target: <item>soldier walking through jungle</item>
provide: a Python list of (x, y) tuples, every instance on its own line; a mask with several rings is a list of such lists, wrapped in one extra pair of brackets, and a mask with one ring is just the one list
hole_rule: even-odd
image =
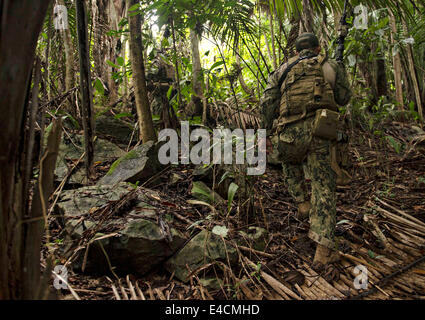
[[(297, 55), (281, 66), (270, 75), (268, 83), (260, 102), (263, 115), (263, 124), (271, 138), (268, 142), (273, 149), (278, 155), (278, 159), (282, 163), (285, 182), (291, 195), (298, 206), (298, 218), (302, 220), (309, 218), (310, 226), (308, 237), (317, 243), (317, 247), (313, 263), (318, 268), (336, 261), (338, 257), (335, 251), (334, 234), (336, 222), (336, 183), (337, 175), (331, 163), (332, 150), (336, 143), (338, 133), (337, 129), (339, 120), (338, 105), (343, 106), (349, 102), (351, 94), (346, 72), (343, 64), (327, 58), (327, 54), (322, 54), (318, 39), (313, 33), (304, 33), (297, 38), (296, 45)], [(307, 174), (311, 180), (311, 200), (308, 199), (303, 168), (305, 162)]]

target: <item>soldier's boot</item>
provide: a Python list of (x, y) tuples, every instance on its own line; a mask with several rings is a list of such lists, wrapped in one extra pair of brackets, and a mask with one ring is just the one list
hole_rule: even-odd
[(327, 247), (320, 244), (318, 244), (316, 250), (314, 259), (312, 264), (316, 265), (320, 264), (324, 266), (331, 263), (337, 262), (340, 258), (339, 254), (335, 251), (330, 249)]
[(311, 209), (311, 204), (309, 201), (307, 201), (303, 202), (298, 204), (298, 209), (297, 218), (300, 220), (304, 220), (309, 218), (309, 214)]

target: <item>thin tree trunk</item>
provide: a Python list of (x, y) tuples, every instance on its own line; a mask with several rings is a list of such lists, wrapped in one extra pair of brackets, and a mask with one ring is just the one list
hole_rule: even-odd
[[(67, 92), (74, 87), (74, 60), (74, 49), (72, 40), (71, 35), (70, 28), (60, 31), (61, 36), (63, 40), (65, 51), (65, 92)], [(65, 6), (64, 0), (59, 0), (58, 3)]]
[[(28, 223), (23, 223), (25, 208), (27, 204), (23, 204), (23, 177), (25, 169), (21, 165), (26, 162), (22, 160), (23, 142), (23, 135), (26, 93), (29, 83), (37, 42), (50, 1), (46, 0), (32, 1), (34, 0), (8, 1), (0, 0), (0, 59), (2, 66), (0, 70), (0, 95), (1, 99), (0, 108), (2, 133), (0, 137), (0, 275), (0, 299), (22, 299), (24, 295), (23, 288), (33, 285), (37, 287), (40, 279), (30, 278), (31, 283), (26, 283), (25, 274), (40, 271), (40, 260), (23, 260), (30, 249), (24, 246), (27, 239), (32, 239), (34, 234), (28, 228)], [(42, 243), (38, 243), (37, 251)]]
[(90, 181), (94, 176), (93, 168), (94, 150), (94, 144), (93, 140), (94, 132), (93, 106), (91, 78), (90, 62), (89, 57), (89, 46), (88, 39), (86, 7), (85, 0), (76, 0), (77, 29), (79, 46), (80, 66), (80, 82), (81, 98), (82, 102), (81, 107), (82, 120), (84, 132), (85, 150), (85, 164), (87, 179)]
[[(130, 32), (130, 52), (133, 74), (135, 98), (138, 118), (140, 136), (139, 138), (145, 143), (149, 141), (156, 141), (156, 135), (154, 130), (151, 112), (147, 92), (145, 73), (145, 68), (143, 56), (143, 45), (141, 37), (141, 18), (140, 14), (131, 16), (129, 10), (128, 13)], [(135, 4), (139, 2), (136, 0), (127, 0), (127, 10), (128, 10)]]
[(190, 31), (190, 36), (192, 56), (192, 84), (193, 90), (195, 94), (192, 97), (192, 102), (195, 107), (195, 115), (199, 115), (203, 113), (203, 106), (202, 102), (203, 98), (203, 79), (201, 63), (199, 48), (199, 38), (195, 31), (192, 28)]
[(238, 77), (239, 82), (241, 85), (241, 86), (245, 93), (253, 97), (255, 94), (253, 90), (247, 85), (243, 77), (242, 69), (240, 65), (240, 60), (239, 45), (238, 43), (235, 49), (236, 49), (236, 56), (235, 54), (236, 64), (237, 66), (240, 70)]
[[(401, 60), (399, 51), (394, 55), (393, 53), (393, 60), (394, 74), (396, 93), (396, 100), (398, 104), (398, 108), (403, 111), (404, 100), (403, 102), (402, 80)], [(389, 11), (389, 15), (391, 31), (391, 40), (392, 46), (395, 46), (396, 42), (393, 35), (397, 34), (397, 30), (396, 21), (394, 16), (390, 9)]]
[(52, 98), (51, 97), (50, 76), (50, 51), (53, 32), (53, 22), (52, 18), (53, 14), (53, 7), (51, 4), (48, 11), (49, 13), (47, 39), (47, 43), (45, 51), (45, 83), (45, 90), (46, 95), (45, 97), (49, 102)]
[(267, 51), (269, 58), (272, 62), (273, 64), (273, 68), (276, 69), (274, 65), (274, 62), (271, 50), (267, 36), (267, 34), (265, 30), (264, 29), (263, 34), (265, 41)]
[[(108, 26), (110, 30), (118, 30), (119, 17), (119, 13), (117, 11), (115, 6), (114, 1), (109, 1), (108, 4), (107, 14), (108, 20)], [(118, 86), (113, 77), (113, 73), (118, 71), (113, 66), (108, 66), (108, 85), (110, 93), (109, 94), (109, 99), (112, 103), (118, 99)], [(119, 38), (113, 36), (109, 36), (108, 39), (109, 46), (108, 51), (108, 59), (116, 65), (116, 59), (118, 56), (116, 49)]]
[(314, 32), (314, 27), (313, 23), (314, 19), (310, 2), (309, 0), (302, 0), (303, 9), (302, 18), (302, 25), (304, 29), (304, 32)]
[(178, 55), (176, 47), (176, 39), (175, 34), (174, 21), (172, 17), (171, 19), (171, 26), (172, 32), (173, 46), (175, 57), (175, 58), (176, 77), (178, 96), (178, 108), (180, 109), (182, 106), (182, 101), (180, 83), (179, 67), (178, 60)]
[(273, 68), (276, 69), (277, 69), (277, 61), (275, 45), (275, 38), (274, 27), (273, 18), (273, 14), (271, 11), (269, 14), (270, 27), (271, 37), (272, 56), (273, 58)]
[(201, 96), (203, 93), (203, 81), (201, 63), (199, 48), (199, 39), (195, 31), (191, 29), (190, 32), (191, 45), (192, 53), (192, 60), (193, 68), (192, 66), (193, 84), (193, 89), (196, 95)]
[(376, 70), (376, 83), (375, 85), (377, 89), (377, 93), (379, 97), (388, 95), (388, 87), (386, 71), (386, 62), (384, 54), (383, 56), (379, 56), (376, 60), (374, 69)]
[(126, 71), (126, 67), (127, 61), (126, 55), (128, 51), (127, 50), (127, 41), (122, 41), (123, 47), (123, 54), (124, 64), (122, 68), (123, 78), (123, 104), (126, 105), (127, 105), (128, 92), (128, 79)]
[[(414, 63), (414, 60), (412, 46), (411, 44), (407, 44), (407, 48), (406, 49), (407, 53), (407, 57), (409, 68), (409, 73), (411, 77), (413, 87), (419, 116), (422, 121), (423, 119), (423, 112), (422, 105), (421, 96), (418, 79), (417, 80), (417, 75)], [(403, 26), (404, 34), (406, 37), (409, 35), (407, 26), (406, 22), (402, 17), (402, 22)]]

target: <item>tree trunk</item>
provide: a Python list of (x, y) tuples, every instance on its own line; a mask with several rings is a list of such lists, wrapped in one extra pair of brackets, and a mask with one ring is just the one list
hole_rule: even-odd
[(48, 10), (49, 14), (48, 22), (47, 43), (45, 51), (45, 68), (44, 72), (45, 74), (45, 100), (46, 98), (48, 102), (52, 99), (51, 95), (50, 78), (50, 51), (53, 32), (53, 18), (52, 20), (53, 12), (53, 7), (54, 6), (50, 5)]
[[(154, 130), (150, 106), (147, 93), (144, 59), (143, 56), (143, 45), (141, 37), (141, 18), (140, 14), (131, 16), (130, 11), (127, 11), (129, 21), (130, 33), (130, 54), (133, 73), (134, 87), (136, 106), (137, 110), (140, 136), (139, 138), (144, 143), (151, 141), (156, 141), (156, 135)], [(135, 0), (127, 0), (127, 10), (140, 1)]]
[[(65, 51), (65, 92), (67, 92), (74, 87), (74, 49), (69, 26), (67, 29), (59, 31), (63, 40)], [(64, 0), (59, 0), (57, 4), (65, 6)]]
[(92, 87), (89, 54), (88, 34), (87, 27), (87, 14), (85, 0), (76, 0), (77, 31), (78, 35), (80, 63), (80, 87), (82, 104), (81, 109), (83, 127), (84, 131), (85, 151), (85, 164), (87, 179), (90, 180), (94, 177), (93, 167), (94, 149), (93, 137), (94, 129)]
[[(398, 52), (394, 55), (393, 53), (393, 58), (394, 76), (396, 92), (396, 100), (398, 104), (398, 109), (403, 110), (404, 101), (403, 100), (402, 77), (401, 62), (400, 53)], [(391, 32), (391, 42), (393, 47), (395, 46), (396, 42), (394, 36), (397, 32), (396, 21), (394, 16), (390, 9), (389, 11), (388, 9), (389, 13)]]
[(254, 92), (246, 83), (243, 76), (242, 68), (240, 64), (240, 56), (239, 49), (239, 45), (238, 43), (235, 49), (236, 49), (235, 55), (236, 63), (237, 66), (240, 70), (238, 77), (239, 82), (244, 92), (250, 96), (254, 97), (255, 93)]
[(92, 13), (93, 35), (93, 41), (96, 45), (92, 49), (93, 54), (94, 70), (97, 76), (105, 82), (106, 78), (106, 74), (105, 59), (106, 55), (105, 44), (106, 35), (105, 34), (107, 31), (104, 26), (107, 18), (106, 13), (106, 0), (92, 0)]
[(312, 8), (309, 0), (302, 0), (303, 9), (302, 18), (302, 25), (304, 29), (304, 32), (309, 32), (313, 33), (314, 31), (313, 19), (314, 19), (312, 11)]
[[(411, 77), (412, 83), (414, 90), (415, 98), (420, 119), (423, 120), (423, 113), (421, 95), (415, 67), (413, 54), (412, 45), (411, 44), (407, 44), (407, 48), (406, 49), (407, 53), (407, 57), (409, 68), (409, 73)], [(409, 34), (408, 32), (408, 28), (405, 20), (402, 18), (403, 29), (404, 33), (404, 34), (407, 38)]]
[(200, 55), (199, 48), (199, 38), (195, 31), (191, 29), (190, 32), (191, 45), (192, 53), (192, 60), (193, 66), (192, 70), (193, 78), (193, 89), (195, 93), (195, 94), (199, 96), (203, 94), (203, 79), (202, 72)]
[(202, 102), (203, 96), (203, 78), (202, 71), (200, 54), (199, 49), (199, 38), (195, 31), (192, 28), (190, 31), (190, 36), (192, 56), (192, 85), (194, 93), (191, 100), (195, 107), (195, 115), (201, 115), (203, 112), (203, 106)]
[(388, 95), (388, 87), (386, 71), (386, 61), (384, 56), (382, 56), (377, 58), (375, 64), (376, 64), (375, 68), (376, 72), (376, 83), (377, 93), (379, 97)]
[[(107, 15), (108, 21), (107, 19), (109, 30), (118, 30), (118, 24), (122, 14), (121, 9), (116, 7), (114, 1), (108, 1)], [(114, 103), (118, 98), (118, 91), (119, 87), (112, 76), (114, 72), (120, 71), (111, 66), (108, 66), (108, 78), (109, 96), (109, 100)], [(108, 47), (108, 55), (107, 59), (116, 64), (116, 60), (119, 54), (117, 51), (117, 44), (120, 39), (115, 36), (109, 36), (108, 39), (109, 46)]]
[(174, 21), (172, 17), (171, 19), (171, 23), (172, 35), (173, 45), (175, 60), (176, 78), (176, 82), (178, 94), (178, 107), (179, 109), (182, 108), (182, 99), (181, 95), (180, 78), (179, 70), (178, 55), (176, 45), (176, 38), (175, 34)]
[[(38, 286), (40, 279), (36, 278), (29, 279), (30, 283), (25, 283), (25, 273), (37, 274), (40, 270), (40, 260), (23, 260), (29, 249), (24, 246), (27, 239), (32, 239), (34, 234), (28, 228), (28, 223), (23, 223), (26, 204), (22, 203), (24, 186), (23, 181), (24, 169), (20, 164), (25, 163), (22, 158), (24, 117), (26, 106), (26, 93), (29, 86), (30, 76), (33, 64), (36, 45), (50, 0), (35, 1), (31, 0), (11, 1), (0, 0), (0, 93), (1, 101), (0, 106), (2, 134), (0, 136), (0, 299), (22, 299), (25, 295), (23, 288), (31, 286)], [(37, 247), (39, 251), (41, 243), (38, 243)]]
[(273, 60), (273, 68), (276, 69), (277, 69), (277, 59), (275, 45), (275, 36), (274, 29), (273, 16), (273, 12), (269, 12), (270, 31), (271, 33), (271, 47)]

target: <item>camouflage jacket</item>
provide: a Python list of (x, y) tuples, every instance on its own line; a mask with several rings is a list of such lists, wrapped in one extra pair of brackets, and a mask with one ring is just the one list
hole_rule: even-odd
[[(289, 63), (284, 63), (269, 75), (267, 85), (260, 100), (260, 109), (262, 117), (262, 128), (269, 130), (272, 129), (273, 122), (278, 116), (281, 96), (279, 82)], [(323, 69), (326, 81), (328, 81), (333, 89), (335, 101), (338, 105), (343, 106), (349, 102), (352, 94), (346, 71), (344, 65), (331, 59), (327, 59), (327, 62), (323, 65)], [(309, 50), (303, 50), (299, 55), (300, 57), (311, 55), (313, 51)]]

